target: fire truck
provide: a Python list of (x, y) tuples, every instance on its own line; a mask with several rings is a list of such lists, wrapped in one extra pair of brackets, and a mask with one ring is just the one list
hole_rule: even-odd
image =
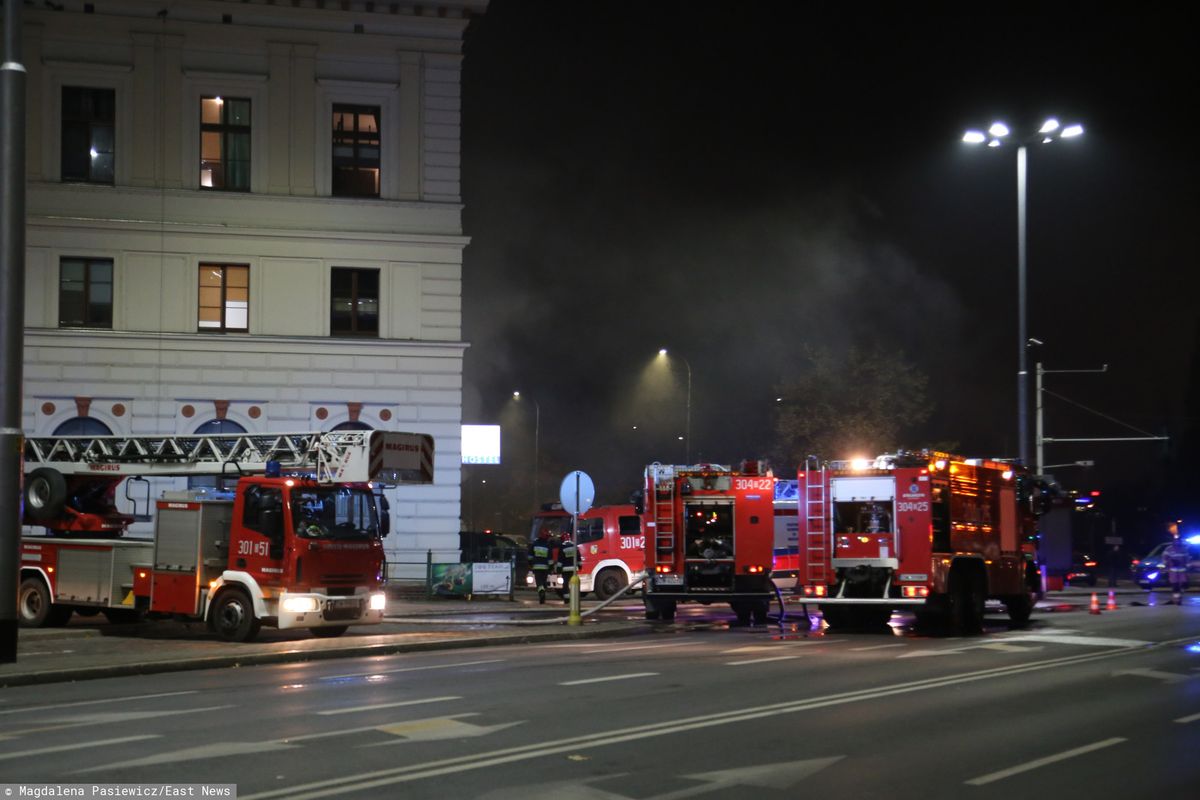
[(646, 467), (644, 491), (646, 544), (645, 564), (648, 574), (644, 596), (646, 619), (673, 620), (678, 602), (693, 600), (705, 603), (729, 601), (739, 624), (764, 623), (774, 591), (770, 578), (774, 541), (774, 478), (763, 462), (745, 462), (738, 471), (719, 465), (672, 466), (655, 463)]
[[(598, 600), (607, 600), (626, 586), (645, 568), (645, 538), (641, 526), (641, 518), (633, 504), (595, 506), (579, 517), (576, 541), (580, 559), (580, 594), (594, 593)], [(562, 533), (571, 531), (572, 517), (556, 503), (545, 507), (534, 515), (531, 530), (531, 540), (536, 540), (541, 530), (546, 530), (556, 544)], [(562, 576), (551, 575), (551, 588), (561, 588)], [(531, 573), (526, 580), (526, 585), (532, 589), (534, 581)]]
[[(73, 613), (104, 613), (112, 622), (130, 622), (146, 616), (204, 621), (226, 641), (251, 641), (264, 623), (282, 629), (309, 628), (316, 637), (340, 636), (351, 625), (381, 623), (385, 610), (383, 538), (389, 527), (386, 503), (372, 484), (428, 484), (433, 480), (433, 440), (428, 435), (377, 431), (343, 431), (324, 433), (167, 436), (30, 437), (24, 441), (24, 523), (45, 528), (46, 534), (22, 537), (18, 607), (20, 624), (33, 627), (65, 624)], [(121, 482), (183, 476), (222, 476), (236, 482), (230, 498), (197, 491), (167, 492), (156, 503), (153, 539), (120, 538), (135, 518), (116, 509), (115, 492)]]
[(986, 599), (1002, 600), (1014, 624), (1025, 624), (1033, 609), (1041, 577), (1033, 553), (1036, 536), (1031, 477), (1013, 464), (981, 459), (968, 459), (940, 452), (924, 451), (883, 455), (871, 460), (837, 461), (818, 466), (811, 462), (798, 473), (800, 540), (798, 594), (817, 603), (831, 627), (881, 627), (898, 607), (914, 611), (920, 622), (946, 621), (956, 633), (981, 632)]

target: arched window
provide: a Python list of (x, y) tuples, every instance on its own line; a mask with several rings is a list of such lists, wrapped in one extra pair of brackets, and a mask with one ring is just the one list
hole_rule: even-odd
[(346, 421), (334, 426), (329, 430), (334, 431), (351, 431), (360, 430), (364, 431), (373, 430), (372, 426), (366, 423), (359, 421)]
[(204, 423), (197, 427), (193, 434), (198, 435), (239, 434), (247, 432), (245, 428), (238, 423), (227, 419), (215, 419)]
[(102, 421), (89, 417), (77, 417), (65, 421), (56, 427), (51, 435), (58, 436), (108, 436), (113, 434), (112, 430)]
[[(212, 491), (221, 491), (232, 490), (236, 483), (236, 477), (210, 476), (190, 476), (188, 480), (188, 489), (202, 489)], [(194, 435), (242, 434), (247, 432), (243, 426), (236, 422), (225, 419), (213, 419), (201, 424), (195, 429)]]

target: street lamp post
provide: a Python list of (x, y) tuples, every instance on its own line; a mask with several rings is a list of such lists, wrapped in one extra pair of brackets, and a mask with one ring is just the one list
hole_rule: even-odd
[[(539, 507), (539, 478), (540, 462), (539, 458), (540, 454), (540, 407), (536, 400), (528, 398), (533, 403), (535, 410), (535, 437), (534, 450), (535, 460), (533, 485), (534, 501), (532, 510), (536, 511)], [(513, 399), (520, 401), (522, 397), (520, 391), (513, 391)]]
[[(686, 357), (678, 356), (683, 362), (686, 368), (687, 376), (686, 406), (685, 419), (685, 463), (690, 464), (690, 430), (691, 408), (692, 378), (692, 370)], [(665, 358), (669, 357), (669, 351), (665, 348), (659, 349), (659, 356)]]
[[(1059, 139), (1075, 138), (1084, 132), (1083, 125), (1075, 124), (1064, 127), (1055, 119), (1046, 119), (1036, 135), (1017, 141), (1018, 271), (1018, 431), (1020, 460), (1025, 466), (1030, 464), (1028, 420), (1028, 383), (1027, 350), (1029, 343), (1027, 331), (1027, 264), (1026, 260), (1027, 176), (1027, 145), (1035, 142), (1048, 144)], [(994, 122), (987, 132), (968, 130), (963, 137), (962, 142), (973, 145), (985, 144), (994, 149), (1012, 141), (1010, 128), (1003, 122)]]

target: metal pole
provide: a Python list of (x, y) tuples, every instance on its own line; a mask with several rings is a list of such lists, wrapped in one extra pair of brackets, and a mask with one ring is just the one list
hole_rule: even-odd
[(690, 435), (691, 404), (692, 386), (692, 372), (689, 361), (684, 357), (683, 359), (687, 370), (686, 420), (685, 425), (685, 464), (691, 464), (690, 453), (690, 446), (691, 442)]
[(1036, 475), (1040, 477), (1043, 473), (1044, 466), (1043, 407), (1043, 378), (1044, 372), (1042, 362), (1037, 362), (1036, 367), (1036, 470)]
[(535, 406), (535, 460), (534, 483), (534, 501), (533, 510), (535, 511), (540, 508), (540, 406), (536, 400), (532, 400)]
[(573, 558), (574, 570), (568, 585), (569, 597), (569, 603), (568, 626), (578, 626), (582, 624), (580, 605), (580, 598), (581, 584), (578, 572), (579, 562), (578, 523), (579, 510), (581, 506), (580, 497), (580, 486), (581, 476), (577, 470), (575, 476), (575, 501), (573, 513), (572, 541), (574, 545), (574, 554)]
[(1028, 405), (1027, 401), (1028, 389), (1027, 350), (1028, 346), (1026, 301), (1027, 295), (1027, 262), (1026, 258), (1027, 246), (1026, 237), (1027, 215), (1027, 148), (1022, 144), (1017, 151), (1018, 253), (1018, 338), (1019, 357), (1018, 380), (1018, 420), (1019, 454), (1022, 464), (1027, 466), (1030, 462), (1028, 424)]
[(18, 620), (16, 583), (19, 575), (20, 551), (22, 473), (22, 449), (23, 341), (25, 277), (25, 119), (26, 74), (20, 49), (23, 1), (5, 0), (3, 52), (0, 56), (0, 663), (14, 663), (17, 659)]

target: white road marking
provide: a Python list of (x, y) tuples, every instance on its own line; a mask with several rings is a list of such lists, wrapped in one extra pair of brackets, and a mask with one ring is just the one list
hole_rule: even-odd
[(1169, 684), (1179, 683), (1190, 679), (1191, 676), (1145, 668), (1143, 669), (1135, 669), (1116, 671), (1112, 672), (1112, 677), (1116, 677), (1129, 675), (1159, 680)]
[(201, 708), (157, 711), (99, 713), (77, 717), (50, 718), (46, 724), (38, 727), (0, 733), (0, 740), (11, 739), (35, 733), (96, 725), (117, 724), (139, 720), (228, 709), (237, 707), (231, 704)]
[(110, 698), (105, 699), (80, 701), (75, 702), (0, 710), (0, 714), (10, 714), (31, 712), (109, 703), (115, 703), (196, 694), (196, 690)]
[(320, 677), (319, 680), (326, 681), (361, 677), (371, 677), (379, 675), (452, 668), (504, 662), (506, 659), (489, 659), (464, 662), (419, 666), (369, 672)]
[(1176, 719), (1173, 721), (1180, 724), (1187, 724), (1195, 721), (1200, 720), (1200, 713), (1195, 714)]
[(433, 741), (479, 737), (510, 728), (523, 723), (525, 721), (516, 721), (487, 726), (481, 726), (459, 721), (459, 717), (474, 716), (474, 714), (466, 714), (446, 717), (417, 720), (390, 725), (380, 726), (378, 730), (396, 737), (403, 737), (394, 740), (368, 745), (368, 747), (388, 746), (417, 741)]
[(25, 757), (41, 756), (47, 754), (112, 745), (155, 738), (161, 738), (161, 735), (139, 735), (64, 745), (7, 753), (0, 755), (0, 760), (7, 760)]
[(689, 642), (672, 642), (667, 643), (644, 645), (620, 646), (610, 646), (599, 649), (589, 651), (582, 655), (589, 655), (646, 650), (668, 648), (673, 648), (692, 644)]
[(557, 685), (564, 686), (572, 686), (588, 684), (646, 677), (656, 676), (660, 673), (654, 672), (641, 672), (595, 678), (561, 682)]
[(864, 652), (885, 649), (906, 647), (907, 645), (903, 643), (898, 643), (894, 644), (886, 644), (854, 648), (850, 648), (851, 651)]
[(981, 786), (1045, 766), (1099, 750), (1127, 741), (1124, 737), (1115, 737), (1041, 758), (969, 780), (964, 783), (970, 785)]
[(223, 758), (274, 752), (293, 749), (298, 747), (273, 741), (265, 742), (217, 742), (169, 752), (163, 752), (148, 756), (115, 763), (111, 762), (75, 771), (69, 774), (81, 774), (106, 770), (151, 766), (161, 764), (172, 764), (185, 761), (202, 759)]
[(730, 662), (726, 662), (726, 666), (735, 666), (774, 662), (799, 658), (799, 656), (793, 655), (786, 655), (782, 656), (770, 657)]
[[(266, 800), (271, 797), (292, 800), (312, 800), (456, 774), (560, 754), (706, 729), (737, 723), (861, 702), (966, 684), (1121, 657), (1130, 651), (1115, 650), (1085, 653), (974, 671), (830, 695), (802, 698), (732, 711), (655, 722), (561, 739), (529, 743), (486, 752), (473, 751), (467, 754), (421, 763), (338, 776), (311, 782), (272, 789), (243, 796), (241, 800)], [(1159, 647), (1194, 641), (1194, 637), (1159, 642)]]
[(980, 645), (978, 649), (983, 649), (1000, 652), (1032, 652), (1042, 650), (1042, 646), (1024, 646), (998, 641)]
[(351, 707), (317, 712), (318, 715), (325, 716), (353, 713), (383, 709), (457, 700), (463, 699), (461, 696), (443, 696), (413, 700)]
[(1073, 635), (1056, 635), (1040, 632), (1036, 633), (1001, 637), (1003, 642), (1022, 642), (1064, 644), (1100, 647), (1127, 647), (1150, 646), (1153, 642), (1143, 640)]

